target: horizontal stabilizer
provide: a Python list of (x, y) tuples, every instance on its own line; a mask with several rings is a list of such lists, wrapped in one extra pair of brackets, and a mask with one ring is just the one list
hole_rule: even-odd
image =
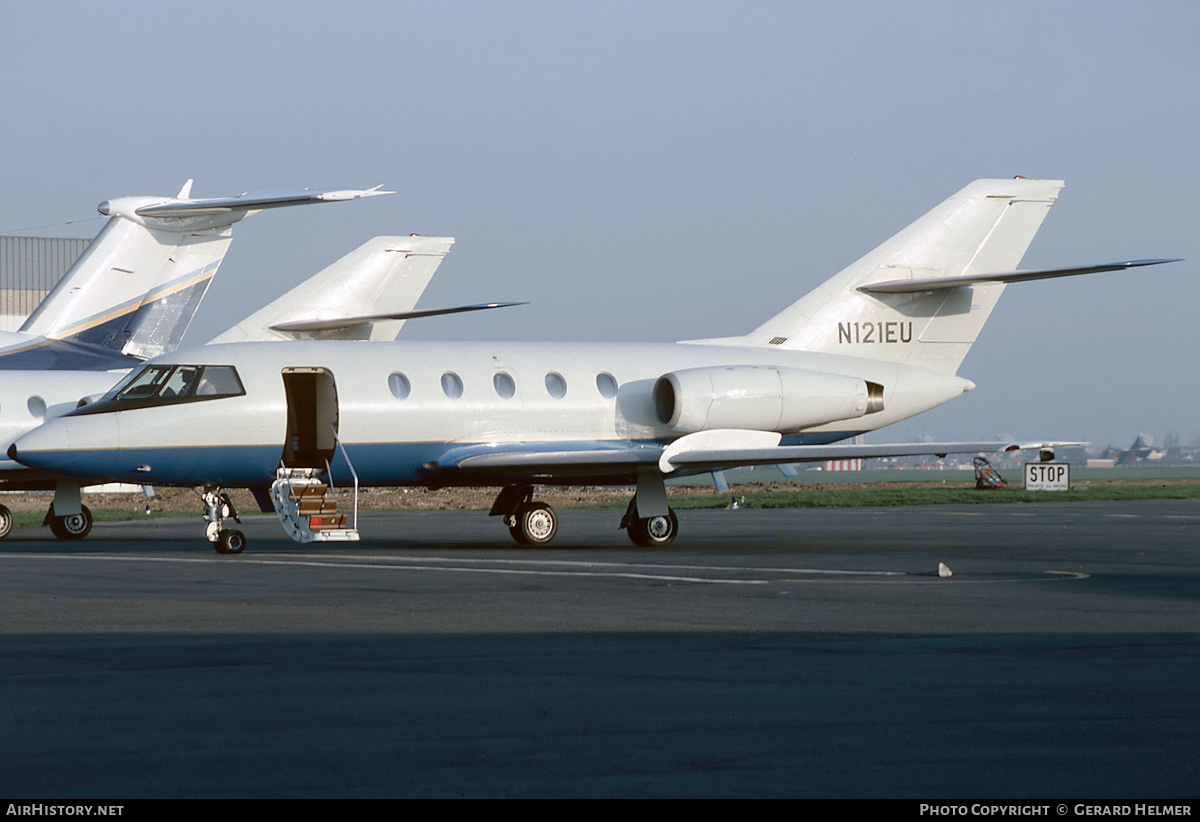
[(128, 196), (114, 198), (100, 203), (97, 209), (103, 215), (126, 220), (153, 230), (175, 233), (196, 232), (220, 230), (266, 209), (332, 202), (341, 202), (396, 193), (380, 190), (380, 186), (368, 189), (304, 189), (284, 191), (246, 193), (233, 197), (195, 199), (190, 197), (192, 180), (184, 185), (178, 197)]
[(1127, 269), (1181, 261), (1177, 258), (1126, 261), (1087, 267), (1016, 271), (949, 278), (931, 278), (894, 280), (861, 286), (858, 290), (865, 293), (884, 293), (893, 294), (926, 292), (987, 283), (1013, 283)]
[(396, 192), (380, 190), (382, 186), (377, 186), (370, 189), (307, 189), (272, 192), (244, 193), (235, 197), (194, 199), (179, 198), (134, 208), (135, 213), (141, 216), (158, 217), (184, 217), (216, 212), (227, 212), (237, 210), (247, 211), (325, 202), (338, 202), (391, 194)]
[(270, 326), (270, 330), (288, 333), (329, 331), (347, 329), (358, 325), (393, 320), (402, 320), (469, 312), (523, 305), (529, 304), (525, 302), (503, 302), (471, 305), (437, 309), (416, 310), (392, 313), (339, 318), (302, 320), (285, 322)]

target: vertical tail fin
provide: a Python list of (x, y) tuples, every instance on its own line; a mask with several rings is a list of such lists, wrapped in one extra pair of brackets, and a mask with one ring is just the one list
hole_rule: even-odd
[[(396, 337), (404, 321), (367, 316), (410, 311), (415, 305), (455, 241), (449, 237), (384, 236), (374, 238), (212, 340), (211, 343), (293, 339), (327, 339), (390, 340)], [(289, 324), (302, 325), (306, 320), (322, 328), (291, 331), (280, 328)]]
[(227, 229), (202, 232), (175, 232), (148, 227), (114, 215), (19, 330), (29, 336), (82, 343), (119, 355), (146, 357), (162, 353), (172, 340), (177, 343), (203, 297), (233, 238)]
[(884, 281), (942, 279), (1015, 270), (1064, 183), (1063, 182), (1019, 179), (974, 181), (887, 241), (742, 338), (699, 342), (763, 346), (841, 353), (918, 365), (953, 375), (978, 335), (1003, 290), (1003, 282), (933, 289), (917, 293), (867, 293), (858, 289)]

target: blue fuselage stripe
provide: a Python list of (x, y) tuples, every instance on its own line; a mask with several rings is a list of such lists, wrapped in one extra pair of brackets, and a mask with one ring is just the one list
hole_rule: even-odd
[[(283, 444), (258, 445), (104, 449), (83, 449), (38, 453), (38, 468), (53, 472), (154, 485), (184, 485), (207, 484), (254, 488), (271, 482), (283, 454)], [(665, 445), (657, 440), (615, 441), (579, 440), (575, 441), (486, 443), (388, 442), (345, 444), (345, 449), (363, 486), (441, 485), (446, 484), (486, 484), (487, 475), (454, 468), (459, 460), (474, 454), (535, 453), (606, 450), (636, 450)], [(330, 461), (335, 485), (353, 484), (353, 477), (340, 451)], [(789, 435), (787, 444), (825, 444), (851, 435), (843, 434)], [(632, 464), (623, 468), (599, 468), (606, 474), (632, 471)]]

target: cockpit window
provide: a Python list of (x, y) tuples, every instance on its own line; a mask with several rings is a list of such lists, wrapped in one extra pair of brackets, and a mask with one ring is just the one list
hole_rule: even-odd
[(118, 396), (128, 399), (153, 396), (162, 382), (171, 371), (171, 366), (146, 366), (142, 370), (133, 372), (106, 395), (104, 399), (113, 399)]
[(236, 396), (245, 393), (242, 385), (235, 369), (230, 366), (206, 366), (201, 373), (195, 392), (197, 396), (214, 397)]
[(145, 366), (126, 377), (97, 402), (78, 408), (74, 414), (91, 414), (109, 411), (150, 407), (169, 404), (200, 401), (241, 395), (245, 392), (236, 370), (231, 366), (199, 365), (156, 365)]
[(201, 369), (193, 366), (179, 366), (172, 371), (159, 391), (159, 396), (164, 398), (183, 397), (190, 395), (196, 385), (196, 381)]

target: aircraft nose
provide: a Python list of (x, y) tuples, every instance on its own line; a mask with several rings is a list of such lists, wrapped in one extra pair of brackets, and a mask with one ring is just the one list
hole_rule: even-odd
[(19, 437), (8, 450), (8, 454), (18, 463), (56, 475), (84, 478), (109, 476), (113, 471), (114, 460), (120, 453), (119, 425), (115, 414), (101, 414), (78, 417), (69, 416), (53, 419)]
[(41, 468), (49, 468), (51, 462), (58, 462), (51, 456), (56, 454), (60, 457), (70, 453), (70, 444), (66, 428), (58, 421), (50, 421), (21, 436), (8, 447), (7, 454), (9, 458), (30, 467)]

